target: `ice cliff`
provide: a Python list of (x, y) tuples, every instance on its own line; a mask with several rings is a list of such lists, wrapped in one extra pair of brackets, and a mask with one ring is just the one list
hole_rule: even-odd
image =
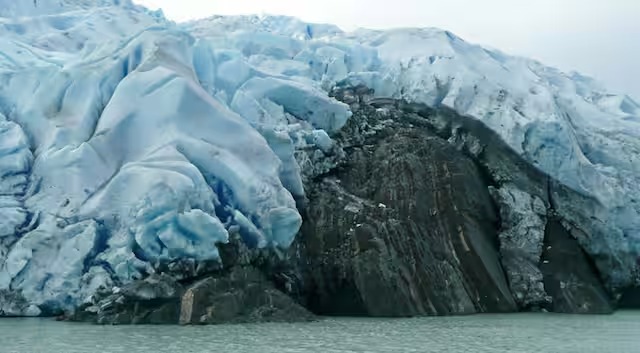
[(609, 287), (625, 287), (639, 280), (636, 260), (640, 251), (640, 106), (627, 96), (611, 94), (590, 79), (576, 74), (568, 75), (531, 60), (513, 57), (468, 43), (450, 33), (436, 29), (360, 30), (348, 34), (333, 26), (309, 24), (287, 17), (214, 17), (181, 25), (126, 0), (0, 1), (0, 296), (20, 299), (0, 301), (0, 314), (31, 315), (69, 309), (87, 300), (101, 286), (112, 287), (153, 273), (157, 266), (179, 260), (218, 261), (218, 244), (228, 242), (230, 233), (239, 233), (249, 247), (289, 247), (303, 222), (295, 202), (304, 199), (304, 173), (332, 150), (331, 138), (351, 117), (350, 107), (326, 94), (334, 85), (364, 85), (375, 90), (374, 95), (449, 108), (482, 121), (529, 162), (571, 188), (597, 201), (597, 207), (587, 212), (600, 231), (582, 244), (590, 255), (606, 254)]

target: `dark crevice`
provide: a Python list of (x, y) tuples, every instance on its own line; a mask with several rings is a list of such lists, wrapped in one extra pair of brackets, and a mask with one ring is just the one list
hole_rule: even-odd
[(96, 233), (93, 248), (85, 258), (83, 264), (84, 268), (83, 273), (87, 273), (91, 267), (99, 265), (98, 261), (96, 261), (96, 257), (108, 249), (108, 241), (110, 237), (109, 230), (103, 221), (96, 220)]
[(145, 253), (144, 251), (140, 246), (134, 239), (131, 245), (133, 254), (136, 258), (144, 262), (150, 262), (151, 260)]
[(557, 205), (554, 199), (553, 192), (554, 185), (553, 184), (553, 180), (551, 177), (547, 177), (546, 187), (546, 191), (549, 207), (550, 214), (555, 214)]
[(137, 69), (142, 62), (142, 57), (143, 53), (142, 46), (138, 44), (131, 54), (124, 58), (121, 64), (120, 77), (118, 81), (112, 89), (107, 91), (103, 87), (106, 83), (106, 79), (103, 79), (98, 86), (100, 91), (101, 101), (96, 110), (96, 118), (90, 130), (91, 130), (86, 141), (84, 142), (88, 142), (95, 137), (96, 130), (104, 111), (110, 104), (117, 89), (120, 84), (129, 74)]
[(16, 235), (19, 237), (35, 229), (39, 226), (40, 219), (40, 213), (38, 212), (34, 213), (30, 212), (27, 212), (27, 216), (24, 223), (20, 228), (16, 229)]
[(94, 190), (87, 193), (86, 193), (84, 201), (80, 204), (80, 208), (86, 204), (96, 195), (100, 192), (106, 189), (117, 175), (120, 173), (121, 167), (118, 167), (110, 177), (102, 183)]
[(640, 310), (640, 287), (631, 287), (622, 291), (620, 299), (618, 303), (618, 308), (623, 309), (629, 309)]
[[(69, 80), (64, 86), (60, 92), (54, 103), (54, 106), (52, 110), (52, 115), (56, 115), (63, 111), (62, 110), (64, 105), (65, 98), (70, 88), (73, 83), (73, 81)], [(48, 116), (48, 118), (52, 118), (52, 116)]]

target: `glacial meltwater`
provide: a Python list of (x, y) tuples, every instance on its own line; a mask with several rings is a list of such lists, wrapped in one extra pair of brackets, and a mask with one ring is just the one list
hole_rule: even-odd
[(255, 352), (259, 353), (348, 352), (392, 352), (489, 352), (532, 353), (536, 352), (555, 353), (573, 352), (580, 353), (595, 352), (640, 353), (640, 311), (622, 311), (610, 316), (590, 316), (543, 314), (482, 315), (462, 317), (438, 317), (405, 319), (329, 318), (310, 323), (282, 324), (260, 324), (180, 327), (176, 326), (98, 326), (60, 322), (47, 319), (0, 319), (0, 353), (88, 353), (92, 352), (109, 353), (121, 352), (152, 353), (206, 353)]

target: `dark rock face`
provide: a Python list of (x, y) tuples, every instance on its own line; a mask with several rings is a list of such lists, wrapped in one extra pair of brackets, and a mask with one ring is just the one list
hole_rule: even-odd
[[(373, 99), (365, 87), (334, 89), (335, 97), (351, 104), (354, 115), (336, 139), (346, 153), (342, 165), (306, 184), (308, 200), (302, 231), (294, 251), (303, 269), (307, 305), (318, 314), (396, 316), (454, 314), (542, 309), (560, 312), (601, 313), (611, 312), (610, 295), (617, 286), (608, 274), (600, 278), (601, 271), (616, 271), (616, 255), (593, 251), (593, 238), (605, 236), (602, 229), (585, 220), (600, 204), (560, 184), (534, 167), (512, 150), (492, 131), (475, 119), (463, 117), (446, 108), (434, 109), (391, 99)], [(561, 256), (543, 249), (557, 243)], [(561, 266), (565, 261), (557, 256), (571, 258), (572, 266)]]
[(182, 286), (173, 277), (166, 275), (152, 275), (143, 280), (134, 282), (122, 288), (116, 288), (97, 295), (93, 302), (78, 310), (71, 319), (78, 321), (87, 321), (102, 324), (207, 324), (279, 321), (305, 321), (312, 320), (314, 316), (278, 289), (259, 271), (252, 267), (235, 267), (227, 274), (207, 277), (188, 286)]
[[(346, 161), (338, 171), (308, 189), (309, 202), (300, 239), (306, 251), (312, 285), (309, 305), (312, 310), (324, 314), (392, 316), (467, 314), (482, 312), (505, 312), (517, 310), (500, 265), (495, 224), (497, 219), (492, 201), (482, 177), (474, 163), (447, 142), (425, 130), (388, 122), (388, 126), (379, 126), (378, 131), (351, 146)], [(353, 124), (375, 124), (384, 119), (375, 119), (376, 115), (352, 117)], [(349, 137), (365, 135), (348, 133)]]
[(259, 322), (284, 322), (313, 320), (314, 316), (278, 289), (260, 272), (254, 268), (247, 267), (243, 268), (235, 268), (226, 277), (212, 277), (199, 281), (186, 290), (181, 301), (180, 324), (187, 324), (252, 323)]
[(559, 222), (551, 220), (546, 225), (544, 248), (541, 261), (540, 268), (544, 276), (544, 287), (549, 295), (553, 297), (552, 311), (564, 313), (595, 313), (604, 314), (613, 312), (613, 304), (599, 278), (594, 275), (597, 271), (575, 239), (567, 232)]

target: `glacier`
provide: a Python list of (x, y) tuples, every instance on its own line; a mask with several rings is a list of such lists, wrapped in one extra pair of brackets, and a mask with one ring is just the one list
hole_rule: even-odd
[(610, 285), (615, 288), (639, 283), (640, 217), (640, 106), (628, 96), (612, 94), (588, 77), (566, 74), (529, 59), (514, 57), (465, 42), (449, 32), (437, 29), (358, 30), (347, 33), (332, 25), (310, 24), (292, 18), (275, 16), (220, 16), (179, 24), (167, 20), (160, 11), (151, 11), (126, 0), (46, 0), (28, 1), (0, 0), (0, 291), (18, 292), (28, 304), (21, 312), (2, 311), (10, 315), (33, 315), (70, 309), (87, 301), (98, 288), (120, 285), (153, 273), (160, 264), (181, 260), (220, 261), (217, 245), (227, 243), (231, 235), (238, 232), (249, 247), (289, 247), (303, 222), (296, 204), (304, 197), (305, 167), (334, 152), (331, 138), (351, 117), (349, 106), (328, 96), (335, 85), (366, 85), (378, 96), (448, 107), (479, 120), (498, 133), (507, 144), (535, 166), (575, 190), (596, 200), (600, 206), (589, 216), (602, 227), (598, 240), (585, 245), (590, 254), (620, 253)]

